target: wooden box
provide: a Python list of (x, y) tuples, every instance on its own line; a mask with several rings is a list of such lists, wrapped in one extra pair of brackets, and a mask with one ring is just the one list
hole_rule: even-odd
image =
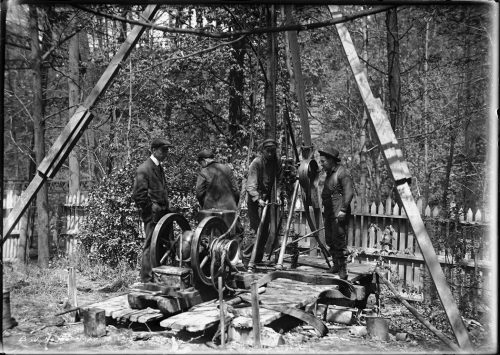
[(193, 286), (193, 277), (192, 270), (189, 268), (170, 266), (163, 265), (152, 269), (153, 273), (153, 279), (156, 283), (167, 286), (172, 287), (178, 287), (179, 289), (183, 289), (188, 288)]

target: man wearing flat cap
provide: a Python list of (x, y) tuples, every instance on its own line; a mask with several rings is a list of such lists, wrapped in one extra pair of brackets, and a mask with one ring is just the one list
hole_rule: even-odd
[[(196, 188), (196, 196), (201, 206), (202, 210), (215, 209), (236, 211), (238, 202), (240, 197), (240, 193), (237, 187), (237, 183), (232, 170), (228, 165), (217, 162), (214, 158), (214, 153), (209, 149), (204, 149), (197, 154), (198, 162), (202, 168), (197, 177)], [(230, 227), (234, 219), (233, 215), (231, 220), (224, 220)]]
[(151, 143), (151, 156), (137, 168), (132, 197), (140, 211), (144, 223), (145, 233), (145, 240), (143, 248), (141, 274), (141, 278), (142, 282), (149, 282), (153, 281), (152, 274), (152, 267), (150, 251), (152, 235), (156, 224), (169, 210), (168, 194), (165, 177), (161, 162), (165, 160), (167, 156), (169, 147), (172, 147), (169, 141), (163, 138), (154, 138)]
[(330, 250), (334, 264), (330, 271), (333, 273), (338, 273), (341, 279), (347, 279), (347, 275), (346, 258), (348, 254), (347, 245), (347, 230), (351, 211), (350, 204), (353, 197), (353, 182), (348, 170), (340, 164), (339, 151), (332, 147), (326, 147), (319, 151), (320, 155), (320, 163), (326, 174), (324, 185), (321, 195), (324, 210), (323, 214), (325, 230), (325, 240)]
[[(260, 214), (267, 201), (270, 202), (272, 190), (276, 181), (281, 175), (281, 162), (277, 154), (277, 142), (273, 139), (265, 139), (261, 145), (261, 155), (257, 156), (252, 162), (249, 167), (247, 182), (247, 204), (250, 227), (254, 232), (257, 232), (261, 218)], [(257, 252), (255, 260), (256, 263), (261, 262), (263, 257), (266, 244), (269, 234), (269, 214), (267, 214), (263, 223), (261, 234), (257, 248)], [(245, 247), (242, 251), (244, 262), (250, 258), (253, 247), (253, 243)]]

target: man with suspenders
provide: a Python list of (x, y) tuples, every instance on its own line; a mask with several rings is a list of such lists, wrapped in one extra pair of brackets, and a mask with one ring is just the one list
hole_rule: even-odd
[(334, 264), (330, 271), (333, 273), (338, 273), (341, 279), (347, 279), (346, 259), (348, 254), (347, 245), (347, 230), (351, 211), (350, 204), (353, 197), (353, 181), (349, 172), (344, 166), (340, 165), (339, 151), (332, 147), (327, 147), (319, 151), (320, 155), (320, 163), (323, 169), (326, 173), (326, 177), (323, 189), (321, 195), (323, 207), (323, 214), (325, 230), (325, 240), (330, 250)]

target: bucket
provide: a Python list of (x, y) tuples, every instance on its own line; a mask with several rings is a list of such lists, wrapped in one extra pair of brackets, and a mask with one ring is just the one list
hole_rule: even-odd
[(345, 324), (349, 325), (354, 323), (354, 315), (352, 310), (332, 307), (334, 308), (329, 309), (326, 316), (326, 320), (329, 322), (344, 324)]
[(12, 319), (10, 311), (10, 290), (3, 289), (3, 315), (2, 322), (3, 328), (1, 329), (9, 329), (13, 327), (14, 325), (13, 319)]
[(374, 339), (378, 339), (382, 341), (389, 341), (389, 326), (390, 318), (381, 317), (377, 316), (366, 316), (366, 324), (367, 332), (370, 337)]

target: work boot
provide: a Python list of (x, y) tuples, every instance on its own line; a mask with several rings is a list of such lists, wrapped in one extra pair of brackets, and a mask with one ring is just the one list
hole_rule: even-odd
[(339, 273), (339, 272), (341, 268), (341, 267), (335, 260), (333, 264), (333, 266), (327, 271), (330, 273), (334, 274)]
[(338, 273), (339, 274), (339, 278), (343, 280), (347, 280), (347, 276), (346, 259), (344, 258), (335, 258), (334, 260), (334, 264), (332, 268), (330, 268), (329, 272), (334, 274)]

